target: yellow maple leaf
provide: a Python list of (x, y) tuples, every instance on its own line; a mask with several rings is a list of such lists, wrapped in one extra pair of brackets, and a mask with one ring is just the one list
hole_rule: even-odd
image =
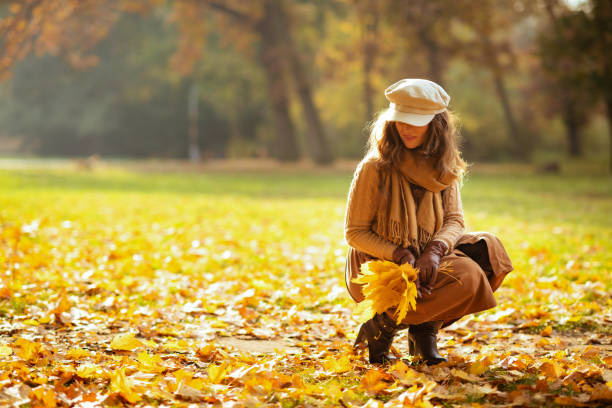
[(137, 359), (140, 364), (143, 371), (153, 373), (158, 373), (164, 371), (165, 367), (162, 366), (163, 361), (160, 356), (156, 355), (152, 355), (146, 352), (147, 351), (143, 351), (138, 354)]
[(58, 314), (60, 314), (69, 310), (72, 306), (68, 298), (65, 290), (63, 290), (60, 296), (60, 298), (57, 302), (54, 309), (53, 308), (53, 313)]
[(143, 346), (142, 342), (134, 337), (134, 333), (123, 333), (118, 335), (114, 337), (110, 345), (112, 349), (116, 350), (131, 351), (139, 347)]
[(79, 365), (77, 369), (76, 370), (76, 374), (80, 377), (86, 379), (92, 378), (96, 378), (98, 375), (97, 365), (90, 363), (84, 363), (80, 365)]
[(367, 321), (373, 317), (375, 313), (372, 301), (367, 299), (357, 304), (355, 308), (355, 313), (358, 314), (358, 321), (363, 322)]
[(379, 370), (373, 369), (375, 370), (369, 370), (362, 376), (361, 381), (361, 386), (364, 390), (370, 394), (375, 395), (379, 393), (391, 385), (389, 383), (384, 381), (391, 376)]
[(225, 377), (227, 373), (228, 369), (227, 364), (218, 365), (214, 364), (210, 364), (208, 368), (208, 373), (209, 379), (211, 383), (220, 383)]
[(423, 382), (424, 378), (422, 374), (414, 370), (402, 361), (398, 360), (395, 364), (391, 365), (388, 369), (388, 372), (393, 375), (393, 377), (403, 385), (408, 386), (412, 385), (418, 382)]
[(0, 357), (3, 357), (11, 355), (13, 352), (12, 348), (9, 346), (4, 345), (0, 345)]
[(406, 281), (406, 292), (402, 296), (397, 308), (396, 313), (396, 321), (398, 324), (402, 322), (410, 310), (416, 310), (416, 303), (417, 291), (415, 283), (411, 281)]
[(345, 355), (338, 359), (336, 356), (330, 356), (323, 360), (323, 366), (326, 371), (336, 373), (343, 373), (352, 370), (352, 367), (349, 356)]
[(73, 348), (68, 351), (66, 355), (68, 358), (77, 360), (86, 357), (90, 356), (92, 354), (89, 351), (81, 348)]
[(539, 367), (539, 372), (543, 374), (550, 379), (556, 379), (560, 377), (564, 374), (564, 370), (557, 364), (553, 361), (544, 361)]
[(469, 364), (468, 373), (473, 375), (477, 375), (477, 376), (482, 374), (490, 367), (493, 362), (493, 358), (490, 356), (486, 356)]
[(32, 389), (32, 394), (34, 398), (42, 403), (45, 408), (54, 408), (57, 406), (56, 399), (56, 394), (54, 390), (46, 386), (39, 386), (39, 387)]
[(550, 337), (552, 332), (552, 327), (550, 326), (546, 326), (542, 331), (541, 329), (540, 335), (544, 337)]
[(466, 381), (473, 382), (478, 382), (482, 379), (481, 378), (475, 375), (471, 374), (459, 369), (452, 369), (451, 371), (451, 375), (455, 376), (453, 377), (459, 378)]
[(181, 339), (177, 340), (174, 340), (164, 344), (163, 348), (169, 351), (178, 352), (184, 352), (189, 350), (190, 344), (187, 340)]
[(16, 352), (17, 356), (27, 361), (34, 362), (38, 360), (38, 354), (42, 351), (42, 347), (40, 343), (35, 342), (22, 338), (18, 338), (14, 344), (20, 348)]
[(211, 343), (197, 349), (196, 354), (199, 358), (205, 361), (211, 361), (213, 360), (217, 353), (217, 352), (215, 344)]
[(175, 380), (174, 382), (168, 382), (167, 387), (168, 391), (173, 393), (177, 391), (181, 383), (187, 384), (193, 379), (194, 372), (182, 368), (171, 374)]
[(119, 370), (115, 371), (111, 377), (110, 388), (111, 392), (116, 392), (128, 402), (132, 404), (138, 402), (141, 398), (139, 393), (135, 392), (133, 382), (126, 376), (125, 372), (125, 368), (121, 367)]
[(40, 323), (38, 321), (31, 319), (26, 319), (28, 320), (24, 320), (23, 323), (32, 326), (38, 326)]

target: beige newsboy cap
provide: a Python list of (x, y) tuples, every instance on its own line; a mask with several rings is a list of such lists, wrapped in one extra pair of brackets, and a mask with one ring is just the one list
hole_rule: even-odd
[(398, 121), (410, 124), (416, 126), (423, 126), (429, 123), (437, 113), (443, 112), (447, 107), (450, 100), (450, 97), (442, 87), (434, 82), (425, 79), (411, 78), (407, 78), (399, 81), (391, 85), (384, 92), (385, 96), (390, 103), (389, 107), (385, 113), (385, 117), (387, 121)]

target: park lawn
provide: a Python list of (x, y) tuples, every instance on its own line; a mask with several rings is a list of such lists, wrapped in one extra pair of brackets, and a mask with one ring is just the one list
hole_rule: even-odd
[[(448, 365), (434, 369), (410, 360), (385, 368), (369, 366), (366, 356), (351, 349), (358, 324), (344, 286), (344, 262), (347, 246), (343, 237), (343, 219), (351, 172), (334, 170), (140, 172), (111, 166), (95, 170), (45, 169), (0, 170), (0, 263), (3, 267), (0, 294), (0, 400), (13, 402), (11, 395), (23, 395), (44, 405), (76, 398), (113, 404), (226, 403), (237, 401), (295, 406), (358, 405), (370, 399), (401, 405), (405, 399), (432, 404), (472, 402), (566, 405), (583, 403), (602, 404), (611, 399), (612, 329), (612, 271), (612, 177), (587, 175), (535, 175), (523, 172), (472, 172), (463, 185), (463, 205), (469, 229), (492, 231), (505, 245), (516, 268), (496, 293), (498, 307), (464, 319), (439, 333), (441, 350), (451, 358)], [(407, 343), (403, 332), (395, 345), (397, 353), (406, 353)]]

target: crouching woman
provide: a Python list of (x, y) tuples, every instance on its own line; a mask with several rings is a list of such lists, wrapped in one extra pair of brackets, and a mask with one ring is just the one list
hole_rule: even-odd
[[(468, 314), (479, 312), (497, 306), (493, 293), (513, 267), (506, 251), (498, 238), (487, 232), (465, 233), (459, 184), (466, 168), (458, 147), (458, 136), (453, 115), (447, 108), (450, 98), (443, 88), (434, 82), (422, 79), (403, 79), (384, 90), (391, 105), (372, 122), (368, 151), (356, 170), (350, 187), (345, 218), (345, 237), (349, 245), (345, 276), (348, 292), (357, 303), (365, 300), (360, 285), (351, 281), (359, 276), (362, 263), (377, 259), (392, 261), (398, 264), (409, 263), (419, 269), (417, 309), (410, 311), (399, 326), (392, 317), (392, 310), (376, 315), (360, 327), (355, 346), (367, 341), (370, 363), (386, 363), (392, 358), (387, 353), (398, 330), (408, 329), (410, 354), (421, 356), (430, 365), (447, 360), (438, 353), (436, 341), (437, 331)], [(451, 262), (451, 274), (438, 273), (441, 262)]]

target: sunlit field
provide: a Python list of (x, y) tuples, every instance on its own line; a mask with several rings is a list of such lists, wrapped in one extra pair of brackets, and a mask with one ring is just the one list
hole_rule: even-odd
[(491, 231), (504, 242), (515, 267), (496, 294), (497, 308), (464, 318), (439, 333), (441, 352), (449, 357), (449, 363), (430, 368), (408, 357), (405, 333), (395, 341), (395, 352), (405, 360), (388, 367), (367, 364), (367, 352), (351, 349), (358, 325), (344, 282), (344, 263), (347, 245), (343, 237), (345, 201), (352, 174), (345, 170), (154, 171), (141, 171), (109, 166), (98, 169), (48, 168), (0, 170), (0, 402), (12, 404), (28, 399), (31, 405), (86, 403), (161, 405), (198, 403), (285, 406), (358, 406), (367, 402), (398, 406), (408, 403), (450, 406), (466, 402), (496, 405), (604, 405), (612, 399), (612, 272), (612, 177), (600, 175), (540, 175), (522, 171), (474, 171), (465, 179), (462, 196), (468, 229)]

